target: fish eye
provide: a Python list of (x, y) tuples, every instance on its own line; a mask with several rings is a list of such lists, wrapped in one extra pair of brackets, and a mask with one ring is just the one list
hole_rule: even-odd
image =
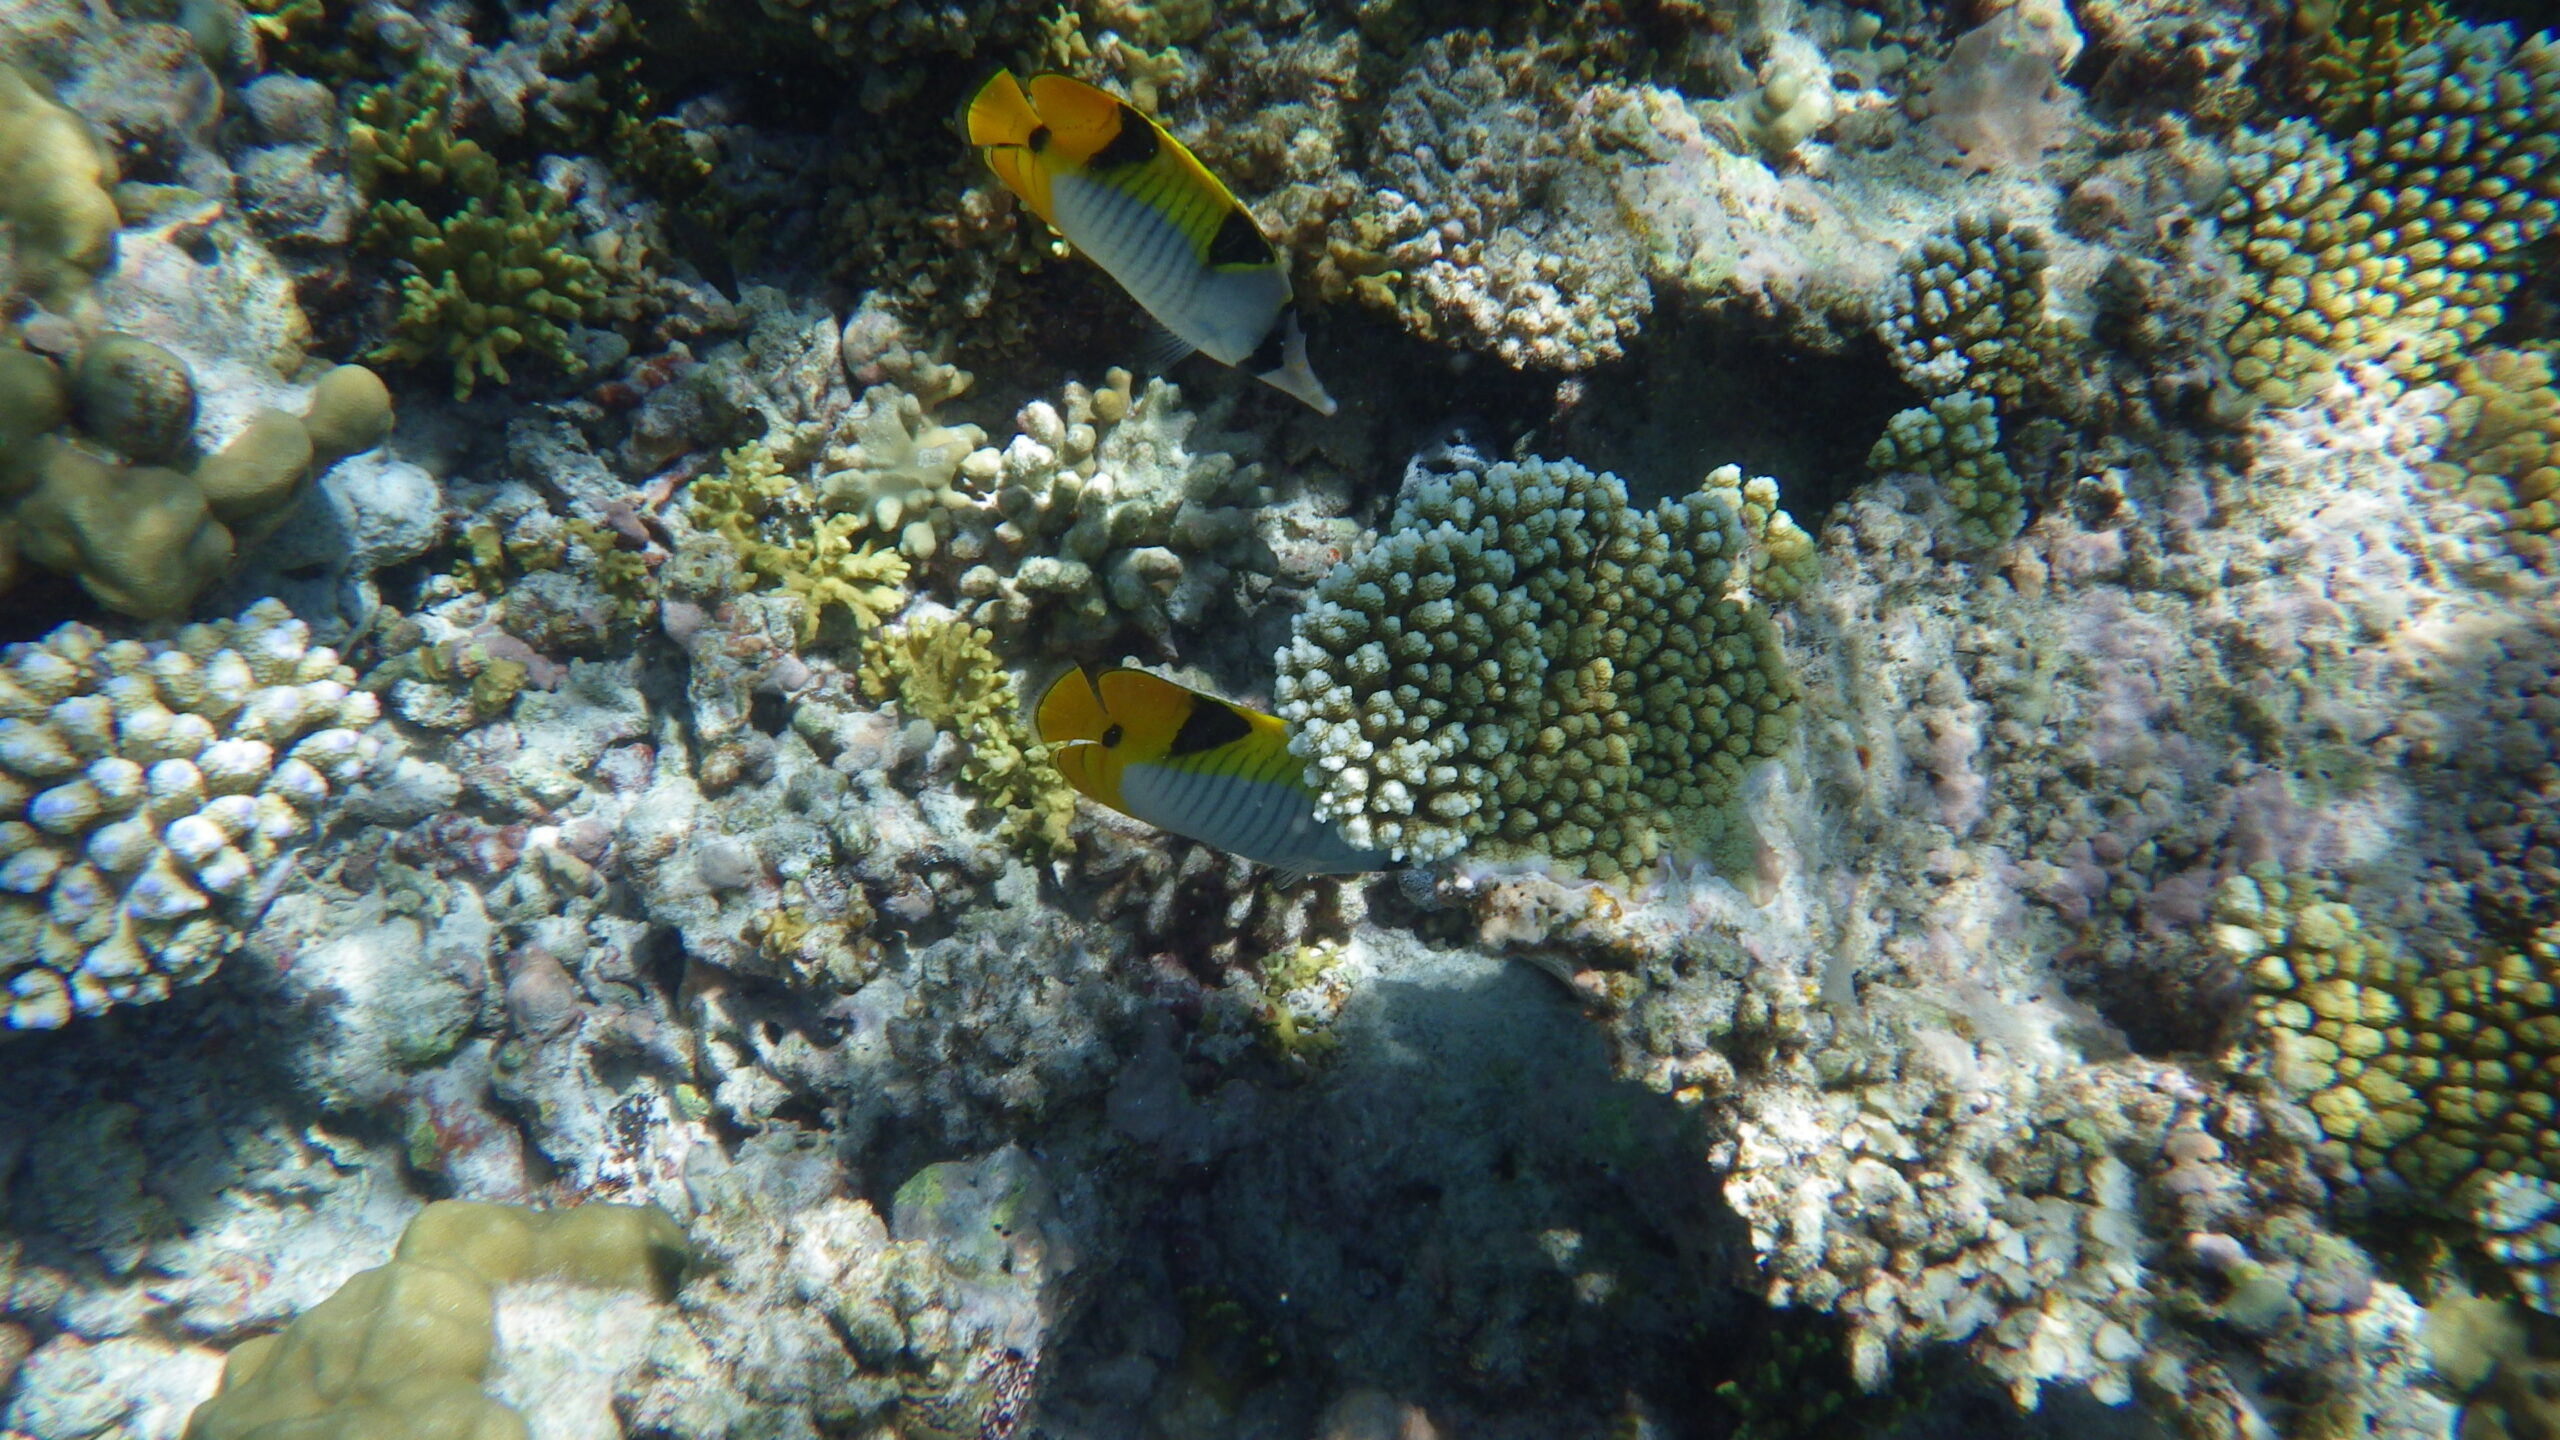
[(1101, 744), (1107, 748), (1116, 746), (1122, 738), (1123, 734), (1122, 727), (1117, 723), (1113, 723), (1102, 733)]

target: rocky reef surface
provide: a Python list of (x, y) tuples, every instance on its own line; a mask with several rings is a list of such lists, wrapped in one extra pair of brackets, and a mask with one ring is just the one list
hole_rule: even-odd
[[(2560, 42), (2527, 7), (2378, 0), (1715, 0), (1458, 8), (1422, 0), (1081, 0), (1065, 5), (689, 0), (25, 0), (0, 9), (0, 1263), (0, 1434), (11, 1440), (512, 1440), (1997, 1436), (2532, 1438), (2560, 1426)], [(1287, 254), (1330, 417), (1201, 358), (1152, 374), (1135, 305), (1014, 201), (947, 124), (994, 64), (1101, 84), (1188, 144)], [(1396, 868), (1335, 878), (1280, 874), (1078, 801), (1027, 719), (1024, 697), (1067, 665), (1128, 662), (1283, 716), (1317, 812)]]

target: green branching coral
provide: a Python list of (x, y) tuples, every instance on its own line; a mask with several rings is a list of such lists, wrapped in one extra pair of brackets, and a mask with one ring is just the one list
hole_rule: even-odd
[(2375, 119), (2375, 104), (2408, 52), (2430, 41), (2447, 21), (2439, 0), (2347, 0), (2322, 32), (2304, 69), (2303, 92), (2323, 126), (2336, 135), (2355, 131)]
[(877, 699), (894, 699), (906, 714), (962, 736), (970, 753), (960, 773), (989, 807), (1001, 813), (1000, 832), (1010, 840), (1052, 855), (1068, 848), (1076, 797), (1021, 718), (1021, 703), (1009, 678), (995, 657), (991, 632), (964, 622), (927, 616), (869, 636), (864, 643), (859, 677), (865, 692)]
[(1999, 426), (1992, 399), (1974, 391), (1960, 391), (1895, 414), (1869, 455), (1870, 467), (1880, 473), (1913, 472), (1931, 476), (1956, 517), (1954, 539), (1964, 551), (1987, 550), (2016, 536), (2025, 515), (2021, 480), (1998, 448)]
[(1643, 871), (1662, 855), (1714, 849), (1732, 830), (1731, 806), (1749, 761), (1774, 754), (1789, 735), (1799, 693), (1768, 615), (1749, 590), (1752, 532), (1744, 516), (1748, 484), (1729, 466), (1692, 494), (1637, 512), (1617, 479), (1565, 461), (1483, 464), (1461, 452), (1452, 469), (1413, 471), (1385, 533), (1371, 550), (1328, 574), (1280, 655), (1276, 697), (1325, 814), (1357, 844), (1429, 861), (1467, 850), (1483, 858), (1537, 855), (1602, 878)]
[(2547, 931), (2520, 950), (2490, 945), (2461, 961), (2431, 964), (2402, 949), (2388, 933), (2364, 929), (2354, 908), (2329, 898), (2319, 885), (2261, 866), (2229, 881), (2215, 895), (2216, 936), (2261, 992), (2257, 1006), (2267, 1075), (2317, 1115), (2331, 1151), (2374, 1182), (2394, 1182), (2425, 1205), (2448, 1206), (2459, 1188), (2479, 1175), (2560, 1176), (2560, 936)]
[(451, 80), (422, 71), (394, 86), (373, 88), (358, 98), (349, 130), (350, 172), (374, 204), (360, 242), (415, 269), (403, 279), (394, 336), (374, 351), (376, 358), (415, 363), (441, 358), (453, 366), (455, 396), (466, 398), (481, 380), (509, 384), (506, 358), (525, 352), (566, 368), (573, 360), (568, 328), (600, 315), (608, 290), (596, 265), (573, 241), (568, 214), (547, 189), (503, 167), (476, 142), (456, 135), (451, 118)]
[(908, 563), (899, 553), (852, 542), (863, 523), (855, 516), (818, 517), (809, 513), (804, 493), (782, 470), (769, 445), (760, 440), (726, 453), (724, 473), (699, 478), (689, 486), (689, 515), (695, 525), (730, 542), (742, 568), (767, 587), (783, 590), (802, 601), (797, 631), (801, 644), (815, 643), (829, 608), (845, 610), (858, 629), (871, 629), (904, 605)]
[(2044, 273), (2048, 263), (2037, 232), (2013, 226), (2003, 214), (1961, 216), (1949, 234), (1929, 236), (1904, 258), (1886, 300), (1879, 332), (1904, 378), (1927, 395), (1941, 395), (1965, 388), (1991, 396), (2004, 410), (2015, 407), (2045, 380), (2054, 337), (2044, 312)]
[(2516, 260), (2560, 227), (2560, 44), (2547, 34), (2518, 43), (2507, 28), (2454, 25), (2398, 61), (2372, 108), (2372, 122), (2341, 141), (2304, 119), (2240, 136), (2232, 161), (2232, 190), (2221, 215), (2244, 264), (2238, 295), (2225, 318), (2233, 378), (2271, 404), (2297, 404), (2326, 385), (2342, 365), (2377, 361), (2406, 381), (2429, 380), (2497, 325), (2522, 272)]

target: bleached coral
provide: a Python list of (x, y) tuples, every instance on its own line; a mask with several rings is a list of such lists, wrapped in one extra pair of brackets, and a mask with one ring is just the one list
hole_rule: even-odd
[(360, 774), (375, 752), (363, 729), (377, 717), (374, 697), (354, 689), (355, 675), (271, 600), (226, 623), (187, 626), (169, 642), (111, 641), (85, 625), (66, 625), (33, 644), (10, 647), (0, 669), (0, 827), (0, 959), (13, 1028), (50, 1028), (121, 1003), (151, 1001), (204, 978), (236, 944), (274, 867), (312, 834), (342, 786)]

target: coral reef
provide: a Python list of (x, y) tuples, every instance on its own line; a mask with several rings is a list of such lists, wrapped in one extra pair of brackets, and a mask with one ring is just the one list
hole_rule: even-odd
[(2226, 319), (2234, 379), (2269, 402), (2293, 405), (2317, 393), (2343, 365), (2374, 361), (2410, 381), (2433, 378), (2495, 327), (2519, 276), (2506, 260), (2549, 237), (2560, 219), (2560, 47), (2547, 35), (2518, 41), (2508, 27), (2454, 24), (2399, 58), (2373, 101), (2371, 122), (2339, 139), (2303, 119), (2240, 135), (2232, 159), (2233, 191), (2222, 212), (2243, 259), (2244, 287)]
[(236, 946), (278, 864), (320, 826), (338, 791), (363, 771), (375, 747), (361, 732), (377, 711), (332, 650), (308, 646), (304, 626), (269, 601), (228, 623), (185, 627), (171, 643), (116, 642), (85, 626), (66, 627), (7, 653), (0, 725), (0, 851), (0, 950), (10, 956), (8, 1027), (47, 1029), (120, 1003), (151, 1000), (203, 979)]
[[(671, 1295), (688, 1259), (683, 1231), (659, 1208), (594, 1205), (544, 1212), (466, 1201), (443, 1201), (426, 1207), (408, 1224), (389, 1263), (360, 1273), (277, 1335), (252, 1338), (231, 1350), (218, 1392), (189, 1418), (185, 1440), (249, 1440), (286, 1433), (399, 1437), (522, 1435), (527, 1429), (514, 1408), (484, 1390), (494, 1364), (506, 1366), (508, 1388), (548, 1411), (550, 1426), (564, 1425), (583, 1387), (562, 1383), (600, 1358), (572, 1347), (597, 1340), (595, 1324), (549, 1334), (510, 1291), (543, 1284), (627, 1293), (662, 1302)], [(558, 1308), (602, 1309), (604, 1296), (579, 1302), (564, 1295), (552, 1300)], [(508, 1310), (504, 1360), (499, 1358), (501, 1308)], [(639, 1359), (625, 1339), (625, 1366)]]
[(1417, 464), (1378, 543), (1325, 578), (1282, 653), (1275, 696), (1327, 816), (1357, 844), (1423, 860), (1533, 854), (1608, 877), (1713, 845), (1748, 761), (1774, 754), (1787, 735), (1797, 693), (1767, 614), (1742, 587), (1751, 572), (1739, 470), (1723, 467), (1690, 496), (1636, 512), (1618, 480), (1567, 462), (1494, 463), (1457, 450), (1438, 469)]
[(1075, 793), (1053, 767), (1022, 717), (1023, 703), (994, 655), (991, 632), (956, 621), (922, 617), (866, 636), (859, 678), (864, 689), (876, 698), (895, 700), (902, 714), (961, 735), (969, 749), (960, 777), (1004, 817), (998, 830), (1008, 838), (1054, 853), (1067, 847), (1069, 824), (1076, 812)]
[(1991, 397), (1969, 390), (1934, 397), (1926, 406), (1898, 412), (1872, 450), (1869, 463), (1879, 473), (1916, 472), (1930, 477), (1955, 518), (1950, 530), (1958, 547), (1979, 552), (2014, 537), (2022, 525), (2024, 510), (2021, 480), (1999, 448), (1999, 425)]
[(2037, 234), (1996, 213), (1963, 216), (1949, 234), (1928, 237), (1901, 261), (1879, 330), (1905, 380), (1932, 397), (1968, 388), (1989, 395), (2007, 410), (2019, 407), (2053, 364), (2045, 310), (2044, 273), (2048, 263)]
[[(108, 263), (119, 218), (109, 190), (118, 176), (113, 156), (81, 118), (40, 91), (30, 78), (12, 65), (0, 64), (0, 198), (0, 223), (6, 223), (12, 241), (7, 290), (21, 290), (49, 306), (62, 307)], [(7, 336), (7, 322), (0, 320), (0, 339)]]
[(2485, 347), (2461, 358), (2447, 378), (2455, 393), (2444, 409), (2445, 432), (2425, 473), (2436, 485), (2456, 492), (2500, 516), (2512, 545), (2537, 568), (2551, 569), (2551, 535), (2560, 529), (2560, 388), (2555, 388), (2551, 359), (2544, 353)]

